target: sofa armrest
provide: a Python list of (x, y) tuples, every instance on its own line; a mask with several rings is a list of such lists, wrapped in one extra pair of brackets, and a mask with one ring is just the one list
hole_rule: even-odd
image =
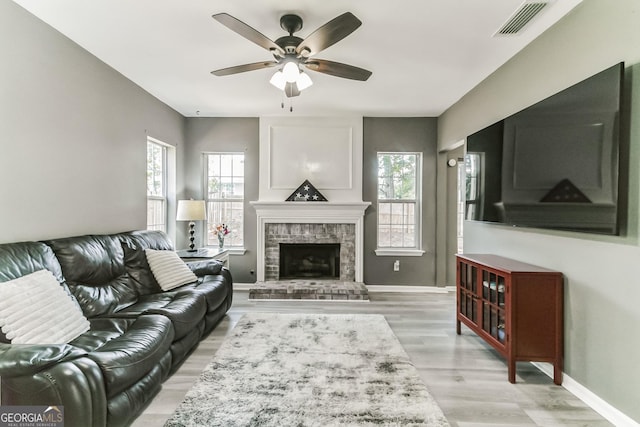
[(203, 277), (206, 275), (213, 275), (220, 274), (223, 266), (223, 262), (218, 260), (212, 259), (213, 260), (198, 261), (186, 263), (194, 274), (198, 277)]
[(4, 377), (8, 378), (28, 375), (32, 375), (58, 363), (75, 359), (87, 355), (86, 351), (66, 344), (36, 345), (12, 344), (0, 343), (0, 377)]
[[(71, 360), (56, 363), (34, 374), (14, 377), (2, 377), (1, 388), (1, 404), (11, 406), (64, 406), (64, 424), (70, 427), (74, 426), (91, 427), (104, 427), (108, 425), (107, 405), (112, 404), (105, 392), (104, 379), (100, 369), (96, 363), (87, 357), (82, 357)], [(125, 425), (114, 423), (110, 425)]]

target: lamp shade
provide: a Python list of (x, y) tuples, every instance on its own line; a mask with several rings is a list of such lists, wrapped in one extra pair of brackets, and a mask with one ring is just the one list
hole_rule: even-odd
[(287, 82), (282, 71), (277, 71), (272, 77), (269, 82), (274, 86), (283, 91), (285, 87)]
[(179, 200), (178, 202), (176, 220), (179, 221), (191, 221), (204, 220), (206, 217), (205, 200)]
[(292, 83), (296, 81), (300, 72), (297, 63), (293, 62), (287, 62), (284, 66), (282, 70), (284, 77), (286, 81)]
[(300, 72), (296, 82), (298, 90), (302, 91), (303, 90), (311, 86), (313, 83), (308, 74), (304, 73), (305, 72)]

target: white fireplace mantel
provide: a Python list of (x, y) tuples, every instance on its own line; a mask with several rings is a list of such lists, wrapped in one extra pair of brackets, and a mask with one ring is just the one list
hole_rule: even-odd
[(257, 219), (257, 281), (265, 281), (265, 224), (270, 223), (336, 223), (355, 224), (356, 257), (355, 266), (355, 282), (363, 282), (363, 235), (364, 213), (371, 202), (293, 202), (271, 201), (251, 201), (251, 205), (255, 208)]

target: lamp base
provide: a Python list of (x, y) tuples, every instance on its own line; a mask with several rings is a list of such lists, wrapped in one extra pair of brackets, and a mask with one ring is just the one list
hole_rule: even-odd
[(195, 222), (191, 221), (190, 223), (189, 221), (189, 232), (188, 230), (189, 236), (189, 243), (190, 241), (188, 252), (196, 252), (194, 240), (195, 240)]

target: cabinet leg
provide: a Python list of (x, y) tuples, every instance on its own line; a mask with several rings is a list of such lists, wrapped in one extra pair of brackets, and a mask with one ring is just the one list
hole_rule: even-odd
[(508, 381), (513, 384), (516, 383), (516, 378), (515, 380), (516, 372), (516, 365), (515, 361), (509, 360), (508, 363)]
[(555, 385), (562, 385), (563, 375), (561, 367), (559, 363), (555, 363), (554, 366), (554, 376), (553, 380)]
[(456, 320), (456, 331), (457, 335), (461, 335), (461, 322), (458, 320)]

